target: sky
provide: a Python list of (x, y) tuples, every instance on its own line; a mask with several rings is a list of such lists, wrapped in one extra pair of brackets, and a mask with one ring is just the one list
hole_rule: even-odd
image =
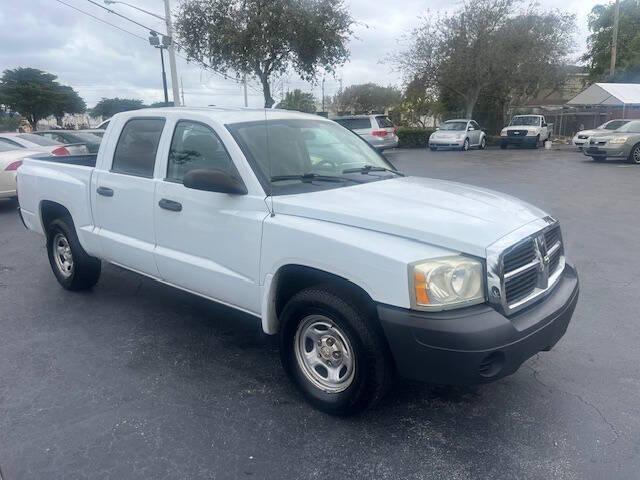
[[(0, 71), (18, 67), (33, 67), (55, 74), (60, 82), (76, 89), (91, 108), (103, 97), (139, 98), (149, 103), (163, 100), (160, 53), (147, 43), (148, 31), (98, 7), (89, 0), (0, 0)], [(350, 42), (350, 60), (333, 75), (325, 78), (325, 95), (333, 95), (343, 86), (374, 81), (379, 84), (401, 86), (402, 79), (389, 60), (406, 46), (406, 37), (423, 17), (454, 10), (461, 4), (460, 0), (399, 0), (384, 2), (368, 0), (344, 0), (356, 22), (353, 38)], [(192, 106), (243, 106), (242, 84), (177, 58), (178, 73), (184, 92), (185, 104)], [(575, 59), (585, 50), (587, 33), (587, 15), (593, 6), (611, 0), (538, 0), (540, 9), (560, 8), (576, 15)], [(275, 99), (288, 90), (299, 88), (321, 97), (321, 85), (304, 82), (292, 73), (275, 81)], [(110, 8), (148, 27), (164, 32), (164, 22), (119, 3)], [(164, 16), (163, 0), (127, 0), (131, 4)], [(261, 107), (264, 102), (258, 82), (250, 81), (249, 106)], [(171, 0), (174, 10), (179, 0)], [(104, 0), (93, 0), (102, 5)], [(168, 93), (171, 100), (171, 85)]]

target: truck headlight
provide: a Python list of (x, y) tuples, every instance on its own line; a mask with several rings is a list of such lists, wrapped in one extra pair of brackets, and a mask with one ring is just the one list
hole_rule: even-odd
[(484, 276), (482, 262), (468, 257), (457, 255), (458, 256), (443, 257), (414, 264), (410, 266), (410, 279), (412, 283), (412, 295), (415, 307), (419, 309), (430, 310), (443, 310), (456, 308), (485, 302), (484, 289)]
[(622, 136), (620, 137), (615, 137), (609, 140), (609, 143), (612, 144), (623, 144), (627, 142), (629, 138), (628, 136)]
[(507, 136), (507, 129), (505, 128), (506, 129), (502, 129), (500, 133), (500, 136)]
[(528, 129), (527, 132), (527, 136), (534, 136), (538, 134), (538, 132), (534, 129)]

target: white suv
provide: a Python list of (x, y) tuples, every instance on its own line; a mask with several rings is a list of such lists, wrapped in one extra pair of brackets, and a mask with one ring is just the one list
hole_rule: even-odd
[(341, 125), (357, 134), (368, 142), (371, 146), (380, 151), (387, 149), (398, 147), (397, 128), (386, 115), (355, 115), (351, 116), (336, 117), (333, 120)]

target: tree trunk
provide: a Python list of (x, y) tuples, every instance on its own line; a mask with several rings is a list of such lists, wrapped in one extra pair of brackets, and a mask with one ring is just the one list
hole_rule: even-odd
[(265, 104), (265, 108), (269, 109), (273, 106), (275, 102), (271, 95), (271, 89), (269, 83), (269, 79), (267, 75), (262, 73), (259, 75), (262, 85)]
[(466, 118), (472, 119), (473, 113), (479, 97), (480, 90), (476, 89), (465, 96), (465, 110)]

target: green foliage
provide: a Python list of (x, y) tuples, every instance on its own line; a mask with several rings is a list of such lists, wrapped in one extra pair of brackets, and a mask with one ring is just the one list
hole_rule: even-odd
[(270, 108), (274, 103), (271, 93), (270, 79), (291, 69), (298, 73), (305, 80), (313, 80), (319, 67), (329, 72), (346, 61), (349, 53), (347, 47), (353, 21), (342, 0), (268, 0), (184, 0), (179, 7), (176, 25), (176, 31), (189, 57), (209, 64), (221, 70), (256, 76), (262, 84), (266, 108)]
[(71, 87), (60, 85), (56, 80), (56, 76), (40, 70), (31, 68), (18, 68), (11, 70), (5, 70), (0, 81), (0, 103), (13, 112), (18, 112), (23, 115), (35, 130), (38, 121), (51, 115), (61, 118), (65, 113), (81, 113), (85, 111), (86, 107), (85, 103)]
[(398, 63), (408, 79), (421, 78), (438, 88), (440, 97), (447, 98), (445, 102), (450, 107), (459, 105), (464, 109), (466, 117), (472, 117), (476, 104), (483, 94), (499, 94), (509, 103), (519, 103), (535, 97), (540, 91), (557, 86), (563, 79), (563, 64), (567, 61), (571, 48), (575, 17), (557, 11), (541, 12), (533, 4), (525, 9), (516, 8), (520, 0), (477, 0), (473, 2), (464, 2), (456, 11), (441, 17), (428, 17), (412, 34), (412, 46), (399, 57)]
[(428, 129), (408, 127), (401, 127), (397, 129), (398, 143), (398, 148), (426, 148), (429, 136), (436, 130), (432, 129)]
[(116, 98), (102, 98), (91, 111), (91, 116), (98, 117), (109, 118), (117, 113), (144, 108), (145, 106), (142, 100), (122, 98), (114, 97)]
[(308, 113), (315, 113), (316, 111), (315, 99), (312, 93), (303, 92), (299, 89), (296, 89), (291, 92), (287, 92), (284, 99), (276, 105), (276, 108), (289, 110), (293, 110)]
[(609, 78), (609, 74), (611, 59), (611, 45), (613, 32), (614, 12), (614, 2), (604, 5), (597, 5), (592, 9), (588, 19), (589, 28), (591, 33), (588, 39), (588, 50), (582, 59), (589, 65), (589, 77), (591, 81), (607, 80), (625, 82), (640, 82), (640, 8), (636, 0), (620, 0), (620, 7), (619, 28), (616, 61), (617, 65), (615, 78)]
[(20, 126), (22, 122), (22, 117), (15, 115), (12, 116), (6, 115), (4, 116), (0, 116), (0, 132), (15, 132)]
[(333, 104), (337, 111), (351, 111), (357, 114), (376, 112), (383, 112), (400, 104), (402, 98), (402, 94), (400, 90), (394, 87), (384, 87), (371, 82), (366, 84), (352, 85), (344, 89), (344, 91), (334, 97)]

